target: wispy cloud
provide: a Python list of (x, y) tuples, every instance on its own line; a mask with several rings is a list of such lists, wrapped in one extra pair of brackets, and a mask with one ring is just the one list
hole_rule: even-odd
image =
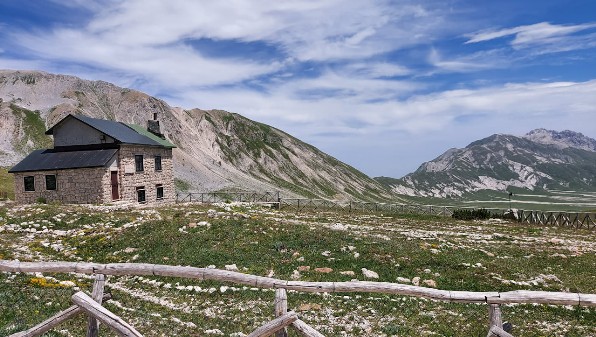
[(531, 45), (550, 44), (570, 35), (579, 32), (596, 28), (596, 23), (591, 23), (575, 25), (556, 25), (546, 22), (542, 22), (537, 24), (518, 26), (518, 27), (496, 30), (483, 31), (469, 35), (469, 40), (465, 43), (477, 43), (496, 39), (509, 36), (515, 36), (510, 45), (516, 47), (521, 47)]

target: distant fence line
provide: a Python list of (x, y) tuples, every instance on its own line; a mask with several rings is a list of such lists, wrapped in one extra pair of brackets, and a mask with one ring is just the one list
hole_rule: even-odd
[(571, 227), (575, 228), (596, 229), (596, 213), (590, 212), (564, 212), (542, 211), (534, 211), (518, 210), (518, 221), (522, 223), (535, 224), (550, 226)]
[(176, 195), (176, 203), (185, 202), (215, 203), (222, 202), (241, 202), (264, 203), (278, 203), (280, 200), (280, 191), (275, 192), (200, 192), (178, 193)]
[[(351, 201), (342, 202), (323, 199), (293, 198), (282, 198), (280, 192), (210, 192), (198, 193), (177, 193), (176, 202), (216, 203), (221, 202), (248, 202), (269, 204), (280, 210), (289, 210), (298, 212), (313, 211), (329, 211), (353, 213), (411, 214), (451, 217), (456, 209), (468, 209), (472, 210), (478, 208), (468, 207), (429, 205)], [(589, 229), (596, 229), (596, 212), (588, 212), (548, 211), (526, 210), (518, 210), (516, 216), (517, 221), (523, 224), (531, 224)], [(509, 213), (509, 209), (485, 208), (492, 216), (503, 217)]]

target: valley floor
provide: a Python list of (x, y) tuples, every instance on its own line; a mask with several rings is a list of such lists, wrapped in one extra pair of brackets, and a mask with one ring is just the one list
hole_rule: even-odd
[[(467, 222), (438, 217), (324, 213), (294, 213), (245, 204), (179, 205), (157, 209), (120, 209), (100, 206), (14, 205), (0, 206), (0, 259), (28, 261), (91, 261), (100, 263), (131, 262), (225, 268), (237, 267), (240, 272), (286, 279), (317, 281), (348, 281), (353, 279), (406, 283), (419, 282), (423, 286), (435, 286), (440, 289), (478, 291), (538, 290), (596, 293), (596, 232), (552, 227), (534, 227), (501, 221)], [(109, 276), (106, 288), (114, 297), (104, 305), (131, 324), (145, 336), (243, 336), (273, 318), (274, 291), (214, 282), (161, 277), (123, 277)], [(289, 308), (298, 312), (300, 318), (327, 336), (486, 336), (488, 326), (486, 305), (448, 303), (411, 297), (373, 294), (309, 294), (290, 291), (288, 295)], [(70, 297), (78, 288), (90, 294), (93, 278), (82, 274), (28, 274), (0, 273), (0, 337), (21, 331), (70, 306)], [(513, 324), (514, 336), (596, 336), (596, 308), (541, 305), (505, 305), (503, 309), (504, 320)], [(84, 336), (86, 318), (81, 316), (56, 329), (50, 336)], [(378, 273), (378, 279), (364, 277), (363, 268)], [(113, 336), (102, 327), (101, 336)]]

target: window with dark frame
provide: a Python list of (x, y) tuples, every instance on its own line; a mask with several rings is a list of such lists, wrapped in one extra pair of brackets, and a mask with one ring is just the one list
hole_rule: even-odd
[(162, 167), (161, 156), (157, 155), (156, 157), (155, 155), (155, 171), (161, 171), (162, 169)]
[(34, 176), (25, 176), (24, 179), (24, 190), (27, 191), (35, 191), (35, 180)]
[(56, 179), (56, 175), (45, 175), (46, 189), (47, 190), (56, 190), (57, 188)]
[(160, 200), (164, 198), (164, 192), (163, 185), (161, 184), (157, 184), (156, 187), (156, 199)]
[(136, 172), (142, 172), (144, 171), (143, 160), (143, 155), (135, 155), (135, 164)]
[(142, 186), (136, 188), (137, 196), (137, 201), (140, 203), (145, 203), (146, 201), (145, 189), (144, 186)]

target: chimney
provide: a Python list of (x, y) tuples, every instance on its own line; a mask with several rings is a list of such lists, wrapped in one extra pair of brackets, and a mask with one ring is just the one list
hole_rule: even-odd
[(155, 120), (148, 120), (147, 125), (147, 131), (148, 131), (152, 133), (161, 138), (165, 139), (164, 135), (162, 134), (160, 130), (160, 126), (159, 121)]

